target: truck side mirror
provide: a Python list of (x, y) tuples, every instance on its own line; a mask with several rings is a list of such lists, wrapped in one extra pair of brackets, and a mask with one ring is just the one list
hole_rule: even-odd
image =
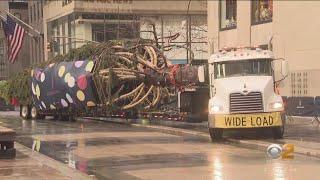
[(200, 83), (204, 83), (205, 81), (205, 67), (203, 66), (199, 66), (198, 69), (198, 79)]
[(283, 81), (288, 75), (288, 65), (286, 60), (282, 58), (277, 58), (279, 59), (274, 59), (273, 63), (272, 61), (274, 71), (275, 81), (278, 82)]

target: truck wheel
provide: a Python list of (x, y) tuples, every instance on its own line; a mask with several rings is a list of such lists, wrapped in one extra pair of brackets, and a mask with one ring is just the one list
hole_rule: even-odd
[(34, 119), (39, 119), (40, 120), (45, 119), (45, 116), (40, 114), (39, 113), (39, 112), (36, 107), (33, 106), (31, 109), (31, 118)]
[(21, 108), (20, 112), (21, 110), (21, 117), (24, 119), (30, 119), (30, 113), (31, 115), (30, 110), (30, 109), (28, 105), (22, 105)]
[(273, 133), (274, 140), (275, 139), (282, 139), (283, 138), (284, 130), (284, 126), (279, 126), (281, 127), (275, 127), (272, 129)]
[(222, 139), (223, 133), (223, 129), (219, 128), (209, 128), (209, 132), (212, 142), (218, 141)]
[(283, 113), (281, 114), (282, 126), (274, 127), (273, 126), (272, 131), (274, 139), (282, 139), (284, 134), (285, 127), (286, 121), (285, 122), (286, 117), (285, 119), (285, 114)]

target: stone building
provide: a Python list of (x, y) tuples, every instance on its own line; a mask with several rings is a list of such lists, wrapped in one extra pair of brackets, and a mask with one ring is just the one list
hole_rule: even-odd
[(319, 32), (320, 26), (320, 22), (317, 18), (320, 10), (320, 1), (282, 1), (264, 0), (248, 1), (226, 0), (220, 1), (208, 1), (208, 38), (210, 53), (215, 52), (224, 47), (251, 46), (260, 46), (265, 49), (270, 42), (276, 58), (284, 58), (288, 61), (289, 76), (281, 85), (281, 94), (289, 96), (320, 96), (320, 84), (316, 82), (320, 74), (320, 65), (319, 61), (320, 53), (320, 36)]
[(30, 55), (30, 61), (31, 65), (44, 61), (44, 52), (45, 50), (43, 32), (43, 10), (44, 0), (34, 0), (32, 1), (28, 1), (28, 5), (29, 25), (31, 25), (37, 32), (38, 30), (40, 34), (33, 32), (36, 38), (31, 38), (29, 43)]
[[(191, 48), (194, 52), (196, 60), (206, 60), (208, 57), (206, 52), (207, 48), (206, 34), (207, 28), (206, 24), (207, 10), (206, 1), (196, 0), (188, 1), (152, 1), (130, 0), (85, 0), (81, 1), (67, 0), (62, 1), (46, 1), (43, 12), (44, 30), (44, 39), (45, 43), (54, 42), (55, 45), (52, 51), (45, 51), (45, 58), (59, 54), (66, 54), (70, 49), (79, 47), (86, 43), (91, 41), (102, 42), (107, 40), (126, 39), (131, 39), (139, 37), (148, 38), (152, 38), (154, 34), (146, 32), (152, 29), (150, 24), (155, 24), (157, 35), (161, 44), (168, 44), (173, 43)], [(176, 63), (185, 63), (190, 60), (191, 54), (185, 49), (178, 49), (166, 55)], [(171, 41), (162, 37), (167, 37), (179, 33), (179, 37)]]
[[(30, 38), (27, 34), (25, 36), (21, 50), (17, 57), (17, 58), (14, 64), (13, 64), (8, 61), (7, 48), (7, 42), (1, 23), (0, 34), (0, 80), (6, 79), (11, 76), (23, 70), (24, 68), (29, 67), (30, 63), (29, 56), (29, 49), (28, 45), (29, 45)], [(12, 14), (24, 21), (28, 23), (28, 5), (27, 1), (16, 1), (13, 0), (9, 1), (0, 1), (0, 11), (2, 12), (2, 16), (6, 16), (4, 12), (7, 10)]]

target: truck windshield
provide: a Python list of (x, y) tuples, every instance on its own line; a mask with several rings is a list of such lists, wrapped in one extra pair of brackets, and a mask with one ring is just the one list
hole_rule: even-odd
[(272, 75), (271, 64), (271, 59), (251, 59), (249, 60), (229, 61), (215, 63), (214, 65), (215, 73), (215, 78), (221, 78), (239, 76), (254, 76), (258, 75), (265, 76), (270, 76)]

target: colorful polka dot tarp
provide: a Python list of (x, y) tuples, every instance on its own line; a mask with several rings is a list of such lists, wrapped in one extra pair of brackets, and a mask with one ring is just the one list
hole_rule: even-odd
[(82, 61), (63, 62), (56, 64), (50, 64), (47, 68), (43, 69), (36, 68), (32, 70), (31, 74), (32, 78), (31, 86), (32, 92), (32, 96), (34, 103), (36, 107), (42, 110), (54, 109), (58, 109), (71, 107), (76, 108), (82, 108), (90, 106), (95, 106), (97, 102), (96, 96), (96, 92), (94, 86), (92, 72), (95, 62), (91, 60)]

